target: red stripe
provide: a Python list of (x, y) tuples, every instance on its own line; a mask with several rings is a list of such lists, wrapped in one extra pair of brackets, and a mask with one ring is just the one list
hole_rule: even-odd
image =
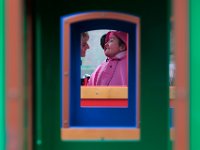
[(81, 107), (128, 107), (128, 100), (126, 99), (82, 99), (81, 102)]
[(175, 103), (174, 105), (175, 101), (174, 99), (170, 99), (170, 107), (174, 107)]

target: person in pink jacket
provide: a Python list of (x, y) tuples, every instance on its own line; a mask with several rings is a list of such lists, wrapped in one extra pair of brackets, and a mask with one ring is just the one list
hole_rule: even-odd
[(128, 72), (127, 52), (128, 34), (124, 32), (120, 31), (111, 31), (106, 34), (104, 52), (107, 57), (107, 59), (99, 66), (98, 66), (96, 70), (92, 73), (87, 85), (90, 86), (127, 86), (128, 84), (128, 75), (127, 70)]

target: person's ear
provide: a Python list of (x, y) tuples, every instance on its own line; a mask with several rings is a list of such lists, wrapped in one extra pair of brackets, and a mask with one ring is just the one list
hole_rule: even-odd
[(121, 44), (119, 48), (120, 51), (125, 51), (125, 45), (123, 44)]

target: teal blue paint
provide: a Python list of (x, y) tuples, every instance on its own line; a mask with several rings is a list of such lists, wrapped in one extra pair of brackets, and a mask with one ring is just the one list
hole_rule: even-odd
[(200, 63), (200, 59), (199, 61), (200, 55), (200, 15), (199, 17), (200, 11), (200, 1), (198, 0), (190, 0), (189, 3), (190, 8), (189, 6), (190, 28), (190, 32), (189, 30), (190, 36), (190, 150), (199, 150), (200, 148), (199, 136), (200, 134), (200, 121), (199, 117), (200, 111), (200, 96), (199, 92), (200, 86), (200, 68), (199, 70)]
[(5, 30), (4, 21), (5, 23), (4, 14), (4, 0), (0, 0), (0, 148), (1, 150), (5, 150), (6, 137), (5, 134)]

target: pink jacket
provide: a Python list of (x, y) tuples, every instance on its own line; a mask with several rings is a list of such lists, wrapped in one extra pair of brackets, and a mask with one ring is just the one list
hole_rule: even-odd
[(128, 76), (127, 69), (128, 65), (127, 64), (127, 54), (126, 56), (127, 50), (116, 55), (115, 58), (111, 59), (108, 59), (105, 61), (99, 66), (97, 68), (92, 74), (89, 80), (87, 85), (90, 86), (127, 86), (128, 84)]

